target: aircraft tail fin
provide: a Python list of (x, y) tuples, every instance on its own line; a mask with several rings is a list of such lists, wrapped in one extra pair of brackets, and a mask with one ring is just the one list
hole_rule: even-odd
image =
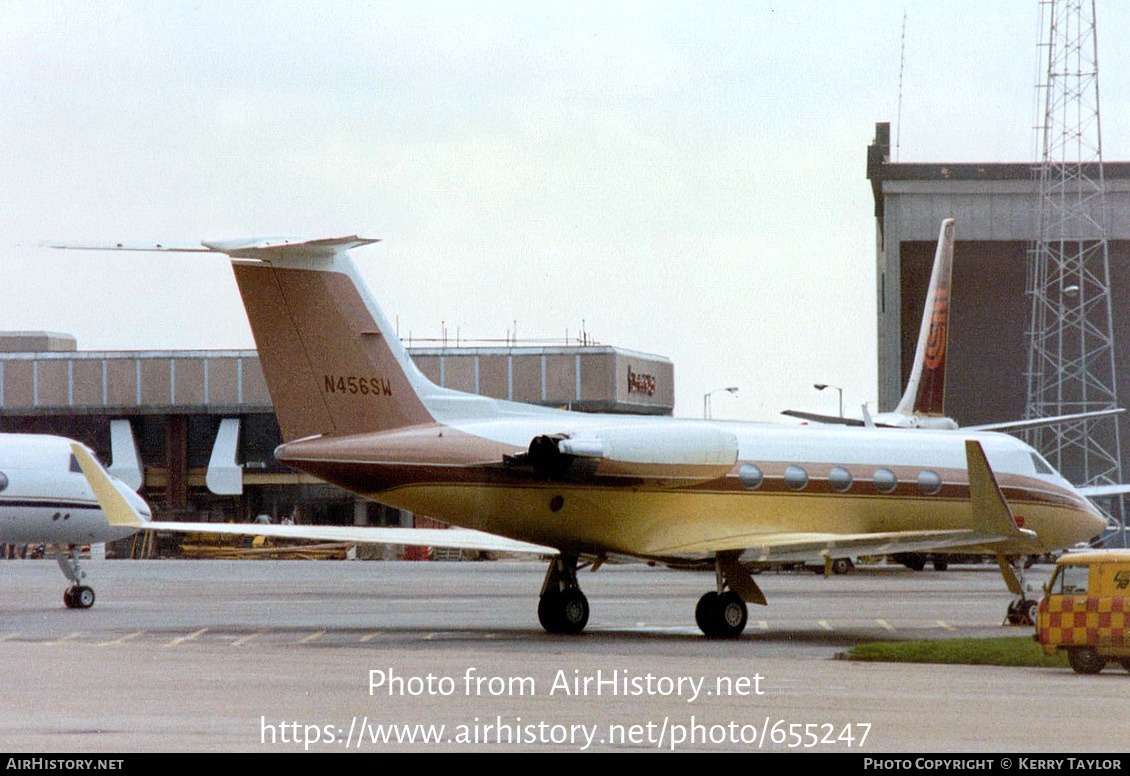
[(305, 241), (243, 240), (203, 243), (209, 249), (229, 255), (253, 333), (284, 441), (314, 436), (384, 431), (434, 421), (424, 401), (429, 394), (444, 392), (420, 373), (405, 351), (388, 320), (369, 293), (346, 251), (375, 241), (352, 237)]
[(377, 241), (353, 236), (321, 239), (253, 238), (185, 244), (153, 243), (74, 244), (48, 243), (46, 247), (89, 250), (223, 253), (229, 256), (252, 330), (284, 442), (315, 436), (386, 431), (441, 420), (495, 416), (501, 411), (496, 400), (443, 388), (432, 383), (413, 363), (348, 255), (348, 251)]
[(954, 218), (942, 222), (912, 369), (905, 391), (895, 412), (910, 415), (944, 416), (946, 361), (948, 341), (948, 320), (954, 244)]

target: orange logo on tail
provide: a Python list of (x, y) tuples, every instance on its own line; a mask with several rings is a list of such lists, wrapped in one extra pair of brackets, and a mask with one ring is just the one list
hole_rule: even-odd
[(924, 356), (924, 365), (930, 369), (936, 369), (940, 367), (944, 359), (946, 350), (947, 335), (948, 295), (946, 289), (938, 289), (931, 317), (926, 348)]

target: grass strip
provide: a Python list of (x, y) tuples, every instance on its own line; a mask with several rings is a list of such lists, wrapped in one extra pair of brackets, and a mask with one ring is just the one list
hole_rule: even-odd
[(1039, 645), (1029, 637), (1002, 637), (998, 638), (968, 638), (890, 642), (879, 642), (857, 646), (836, 656), (841, 659), (867, 661), (1010, 666), (1039, 667), (1068, 667), (1066, 654), (1061, 652), (1051, 657), (1044, 655)]

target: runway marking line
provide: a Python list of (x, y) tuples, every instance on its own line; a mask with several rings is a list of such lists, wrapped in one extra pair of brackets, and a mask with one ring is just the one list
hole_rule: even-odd
[(379, 631), (368, 634), (364, 636), (360, 639), (360, 643), (366, 643), (382, 634)]
[(834, 631), (834, 628), (825, 620), (820, 620), (816, 622), (821, 628), (827, 631)]
[(249, 642), (257, 636), (261, 635), (268, 632), (267, 630), (259, 630), (232, 642), (230, 646), (235, 647), (241, 646)]
[(80, 632), (74, 632), (55, 641), (48, 641), (43, 643), (49, 645), (53, 645), (62, 644), (71, 641), (77, 638), (82, 635)]
[(95, 646), (110, 646), (122, 644), (145, 633), (143, 629), (142, 631), (136, 631), (122, 636), (113, 640), (95, 643)]
[(895, 631), (895, 628), (889, 624), (886, 620), (880, 619), (876, 619), (876, 623), (885, 629), (892, 632)]
[(208, 631), (208, 628), (202, 628), (192, 633), (184, 636), (178, 637), (170, 641), (163, 645), (165, 647), (172, 647), (177, 646), (186, 641), (194, 640)]
[(306, 644), (311, 642), (317, 639), (326, 634), (327, 630), (321, 630), (314, 633), (310, 634), (303, 638), (299, 639), (298, 644)]

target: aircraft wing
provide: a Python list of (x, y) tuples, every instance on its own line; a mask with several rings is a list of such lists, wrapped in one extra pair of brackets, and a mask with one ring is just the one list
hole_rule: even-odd
[(780, 414), (796, 418), (820, 423), (861, 427), (865, 427), (865, 422), (859, 419), (825, 415), (803, 411), (789, 410), (785, 410)]
[(1013, 431), (1081, 420), (1092, 419), (1114, 415), (1125, 412), (1125, 408), (1112, 409), (1072, 414), (995, 423), (962, 427), (962, 431)]
[(104, 470), (81, 445), (72, 444), (72, 449), (110, 524), (142, 530), (249, 536), (379, 544), (402, 544), (452, 548), (557, 555), (557, 549), (514, 540), (484, 532), (462, 529), (421, 529), (382, 527), (211, 523), (189, 522), (163, 522), (143, 520), (111, 482)]
[(1130, 494), (1130, 484), (1109, 484), (1111, 485), (1083, 486), (1076, 487), (1077, 491), (1084, 496), (1090, 498), (1108, 497), (1109, 496)]
[(556, 555), (558, 551), (552, 548), (514, 540), (480, 531), (456, 528), (448, 529), (429, 529), (358, 526), (290, 525), (235, 523), (167, 522), (147, 522), (138, 528), (149, 531), (167, 531), (181, 533), (205, 533), (223, 535), (252, 536), (366, 544), (397, 544), (466, 549)]
[(769, 537), (734, 537), (702, 543), (673, 550), (680, 554), (698, 552), (740, 552), (739, 560), (743, 563), (764, 563), (820, 561), (827, 557), (833, 558), (866, 555), (884, 555), (905, 552), (918, 552), (976, 545), (981, 545), (1004, 541), (1006, 537), (969, 529), (948, 530), (852, 534), (830, 534), (810, 533), (776, 534)]

